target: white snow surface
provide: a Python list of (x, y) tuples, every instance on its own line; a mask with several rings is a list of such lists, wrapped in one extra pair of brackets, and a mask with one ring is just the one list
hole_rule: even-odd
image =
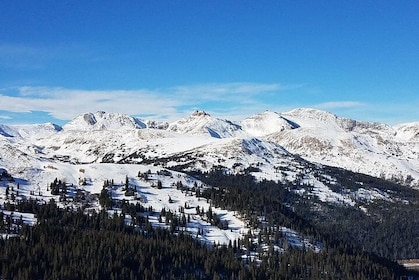
[(394, 128), (396, 132), (396, 139), (400, 139), (401, 141), (412, 142), (419, 142), (419, 122), (414, 122), (412, 123), (408, 123), (395, 126)]
[(281, 132), (285, 130), (296, 129), (298, 126), (285, 118), (278, 113), (271, 111), (266, 111), (260, 114), (254, 115), (243, 120), (241, 123), (243, 129), (250, 134), (256, 136), (262, 136), (277, 132)]

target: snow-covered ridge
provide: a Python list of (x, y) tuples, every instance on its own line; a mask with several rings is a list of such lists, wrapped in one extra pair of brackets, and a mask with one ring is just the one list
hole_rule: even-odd
[(419, 181), (419, 142), (413, 142), (419, 130), (417, 123), (401, 125), (394, 127), (385, 124), (365, 122), (339, 117), (331, 113), (313, 109), (297, 109), (286, 113), (280, 114), (300, 126), (296, 129), (279, 132), (268, 135), (266, 139), (283, 146), (289, 151), (300, 155), (308, 160), (328, 165), (336, 166), (353, 171), (406, 183), (418, 185)]
[(283, 113), (280, 115), (294, 121), (302, 127), (308, 128), (309, 127), (316, 127), (320, 128), (325, 129), (343, 130), (348, 132), (355, 131), (359, 132), (364, 131), (376, 130), (385, 131), (392, 130), (392, 128), (388, 125), (375, 122), (367, 122), (361, 121), (340, 117), (332, 113), (325, 111), (315, 109), (307, 108), (300, 108), (287, 112)]
[[(275, 178), (270, 171), (280, 162), (281, 150), (289, 154), (295, 154), (309, 161), (343, 168), (353, 171), (394, 180), (414, 186), (419, 186), (419, 122), (399, 125), (391, 127), (385, 124), (366, 122), (339, 117), (331, 113), (313, 109), (302, 108), (283, 113), (267, 111), (249, 117), (237, 123), (214, 117), (203, 111), (196, 111), (189, 116), (171, 123), (150, 120), (146, 122), (124, 114), (99, 112), (80, 115), (62, 128), (51, 124), (8, 126), (0, 125), (0, 147), (2, 151), (0, 158), (0, 165), (13, 165), (17, 157), (21, 160), (14, 165), (21, 165), (26, 167), (39, 160), (50, 159), (75, 163), (111, 162), (120, 163), (136, 163), (156, 161), (161, 158), (178, 158), (189, 153), (202, 162), (199, 168), (221, 164), (229, 168), (234, 166), (264, 163), (264, 176)], [(10, 168), (18, 170), (20, 166), (14, 166)]]
[(17, 137), (21, 138), (40, 137), (44, 137), (51, 134), (61, 131), (62, 129), (61, 127), (55, 124), (49, 123), (43, 124), (36, 124), (16, 125), (12, 125), (8, 126), (4, 125), (0, 125), (0, 135), (7, 137)]
[(405, 141), (419, 142), (419, 122), (411, 122), (413, 123), (408, 123), (395, 126), (394, 128), (396, 131), (396, 138)]
[(66, 130), (106, 130), (129, 129), (139, 129), (147, 127), (143, 122), (133, 117), (124, 114), (108, 113), (100, 111), (95, 113), (88, 113), (78, 116), (63, 127)]
[(298, 124), (294, 123), (289, 120), (285, 118), (280, 114), (272, 111), (266, 111), (259, 114), (254, 115), (243, 120), (241, 123), (243, 130), (252, 135), (256, 136), (260, 136), (267, 135), (272, 133), (279, 132), (286, 130), (298, 128), (299, 126)]

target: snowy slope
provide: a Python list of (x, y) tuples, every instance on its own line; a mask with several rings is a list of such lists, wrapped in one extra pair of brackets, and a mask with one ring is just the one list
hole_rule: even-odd
[(290, 121), (285, 118), (280, 114), (272, 111), (265, 111), (265, 112), (251, 116), (243, 120), (241, 123), (243, 130), (254, 136), (260, 136), (267, 135), (272, 133), (279, 132), (286, 130), (294, 129), (298, 127), (298, 125)]
[(0, 136), (7, 137), (14, 137), (12, 136), (13, 132), (10, 128), (11, 127), (9, 127), (5, 125), (0, 125)]
[[(209, 244), (226, 244), (239, 238), (248, 231), (243, 221), (231, 211), (213, 208), (213, 212), (221, 217), (229, 225), (229, 229), (221, 229), (208, 223), (205, 219), (196, 213), (197, 205), (203, 210), (207, 210), (211, 207), (208, 201), (189, 195), (183, 191), (176, 189), (175, 182), (181, 182), (186, 188), (192, 188), (196, 183), (202, 187), (202, 183), (186, 175), (172, 171), (169, 175), (158, 175), (160, 169), (153, 166), (141, 165), (96, 164), (78, 165), (63, 163), (50, 163), (46, 165), (35, 166), (31, 169), (20, 174), (28, 179), (15, 178), (16, 182), (12, 183), (0, 179), (0, 203), (12, 200), (5, 197), (4, 184), (8, 185), (15, 190), (10, 193), (16, 194), (16, 199), (30, 198), (48, 201), (53, 197), (61, 207), (66, 207), (72, 205), (77, 208), (78, 204), (69, 199), (61, 201), (58, 195), (52, 195), (48, 187), (56, 178), (76, 187), (73, 192), (83, 189), (87, 196), (100, 193), (105, 180), (112, 180), (115, 184), (112, 188), (112, 197), (117, 200), (125, 199), (129, 202), (135, 203), (139, 201), (146, 208), (152, 207), (157, 212), (149, 217), (153, 226), (168, 227), (164, 221), (158, 222), (159, 211), (163, 209), (176, 213), (187, 204), (189, 208), (184, 210), (185, 215), (190, 215), (191, 220), (185, 229), (190, 234)], [(136, 196), (125, 196), (123, 186), (128, 176), (130, 186), (137, 190)], [(33, 215), (15, 212), (13, 215), (18, 217), (23, 214), (27, 224), (33, 224), (37, 222)], [(150, 172), (147, 180), (138, 177), (139, 172), (143, 173)], [(90, 210), (99, 210), (100, 207), (97, 202), (90, 205)], [(153, 187), (160, 180), (163, 186), (160, 190)], [(9, 211), (1, 211), (6, 215), (10, 215)], [(82, 181), (86, 183), (82, 186), (78, 184)], [(198, 228), (202, 233), (198, 237)], [(16, 190), (18, 182), (20, 186)], [(169, 203), (168, 197), (172, 197)]]
[(38, 124), (16, 125), (9, 125), (11, 126), (0, 125), (0, 136), (8, 137), (29, 138), (38, 138), (47, 137), (50, 135), (62, 130), (60, 126), (50, 123), (46, 123), (44, 124)]
[(400, 141), (413, 142), (419, 142), (419, 122), (414, 122), (412, 123), (408, 123), (395, 126), (394, 128), (396, 132), (396, 139), (399, 139)]
[(33, 139), (46, 138), (62, 130), (62, 127), (59, 126), (51, 123), (47, 123), (43, 124), (20, 125), (13, 126), (13, 127), (18, 134), (18, 136), (24, 139), (33, 138)]

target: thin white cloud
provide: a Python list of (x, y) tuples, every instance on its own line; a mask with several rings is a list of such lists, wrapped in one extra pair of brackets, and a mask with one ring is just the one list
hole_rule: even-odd
[[(92, 90), (70, 89), (55, 87), (34, 87), (4, 88), (0, 89), (0, 111), (17, 113), (44, 112), (59, 120), (70, 120), (79, 115), (88, 112), (102, 111), (124, 113), (130, 115), (155, 119), (165, 119), (169, 121), (174, 121), (197, 109), (204, 109), (214, 116), (237, 121), (254, 114), (268, 110), (283, 112), (302, 106), (307, 107), (307, 104), (297, 104), (293, 101), (283, 102), (275, 97), (281, 96), (283, 91), (288, 89), (278, 84), (238, 83), (226, 83), (224, 84), (207, 84), (157, 89), (121, 90)], [(335, 101), (316, 104), (308, 107), (331, 111), (337, 115), (359, 120), (374, 121), (381, 121), (391, 124), (410, 121), (418, 121), (418, 102), (413, 101), (408, 104), (370, 104), (357, 101)], [(0, 119), (8, 120), (9, 118), (0, 117)]]
[[(79, 90), (61, 89), (57, 88), (51, 89), (39, 88), (41, 89), (32, 88), (30, 95), (26, 90), (22, 95), (12, 96), (0, 95), (0, 110), (18, 112), (44, 111), (58, 119), (65, 120), (69, 120), (82, 113), (102, 110), (112, 112), (119, 112), (132, 115), (140, 113), (145, 114), (150, 114), (158, 112), (165, 114), (170, 114), (174, 112), (173, 108), (177, 102), (170, 100), (141, 91), (93, 91)], [(39, 96), (35, 95), (39, 90)]]
[[(125, 113), (131, 115), (151, 115), (158, 119), (168, 115), (172, 118), (177, 118), (193, 108), (200, 109), (207, 102), (219, 101), (220, 105), (213, 108), (214, 112), (222, 110), (225, 104), (234, 104), (237, 110), (245, 111), (241, 105), (245, 104), (254, 107), (263, 107), (263, 102), (259, 102), (257, 96), (261, 94), (280, 91), (282, 87), (278, 84), (234, 83), (215, 84), (174, 87), (165, 89), (147, 90), (88, 90), (70, 89), (55, 87), (32, 87), (28, 86), (10, 89), (14, 94), (6, 94), (7, 89), (0, 90), (0, 110), (16, 112), (22, 112), (43, 111), (60, 120), (69, 120), (82, 113), (102, 110), (104, 111)], [(231, 105), (228, 112), (235, 114), (232, 109)]]
[[(272, 105), (268, 96), (279, 93), (285, 90), (292, 89), (277, 83), (222, 83), (218, 84), (214, 83), (197, 85), (173, 87), (168, 90), (185, 105), (189, 111), (189, 107), (199, 109), (206, 107), (206, 104), (210, 104), (206, 110), (212, 115), (237, 121), (256, 113), (264, 111)], [(188, 113), (183, 111), (183, 114)]]
[(0, 119), (3, 120), (8, 120), (13, 119), (9, 116), (0, 115)]

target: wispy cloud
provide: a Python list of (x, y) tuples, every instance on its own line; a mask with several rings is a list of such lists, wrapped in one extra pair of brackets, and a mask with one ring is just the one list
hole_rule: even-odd
[[(260, 95), (281, 91), (281, 84), (234, 83), (216, 84), (184, 86), (150, 90), (146, 89), (134, 90), (92, 90), (70, 89), (55, 87), (32, 87), (28, 86), (10, 89), (0, 89), (0, 110), (15, 112), (26, 112), (39, 111), (46, 112), (59, 120), (69, 120), (82, 113), (102, 110), (112, 112), (118, 112), (133, 115), (144, 115), (162, 118), (169, 116), (176, 118), (194, 109), (203, 109), (207, 104), (212, 112), (228, 111), (230, 115), (237, 115), (239, 111), (243, 113), (249, 113), (249, 103), (254, 107), (264, 107)], [(210, 107), (207, 103), (211, 103)]]
[(12, 118), (9, 116), (0, 115), (0, 119), (3, 120), (9, 120)]
[(40, 111), (47, 112), (54, 117), (61, 120), (69, 120), (82, 113), (102, 110), (106, 111), (126, 113), (131, 115), (140, 113), (149, 114), (157, 112), (164, 114), (168, 114), (173, 113), (173, 108), (176, 104), (176, 102), (149, 93), (144, 91), (94, 91), (78, 90), (58, 88), (26, 88), (20, 90), (20, 95), (14, 96), (0, 95), (0, 110), (16, 112), (23, 112)]
[(222, 83), (218, 84), (214, 83), (197, 85), (173, 87), (162, 91), (167, 92), (182, 103), (186, 110), (190, 110), (190, 108), (201, 109), (206, 109), (210, 113), (221, 114), (226, 117), (237, 119), (237, 116), (243, 116), (257, 112), (261, 107), (265, 111), (269, 103), (269, 96), (273, 94), (277, 94), (285, 90), (285, 87), (278, 83)]
[[(334, 101), (310, 105), (306, 102), (298, 104), (290, 97), (289, 88), (276, 83), (227, 83), (215, 84), (206, 84), (154, 89), (122, 90), (93, 90), (71, 89), (56, 87), (33, 87), (29, 86), (14, 88), (0, 88), (0, 110), (3, 116), (0, 120), (17, 122), (15, 117), (22, 116), (22, 122), (32, 115), (42, 112), (50, 115), (56, 119), (63, 121), (71, 120), (78, 115), (88, 112), (102, 111), (123, 113), (135, 116), (172, 121), (188, 115), (192, 110), (203, 109), (215, 116), (233, 120), (240, 120), (251, 115), (268, 109), (279, 112), (284, 112), (299, 107), (310, 107), (330, 111), (340, 116), (369, 121), (380, 121), (391, 124), (419, 120), (417, 108), (419, 106), (418, 101), (413, 100), (407, 104), (373, 104), (356, 101)], [(9, 111), (11, 117), (7, 117)]]

